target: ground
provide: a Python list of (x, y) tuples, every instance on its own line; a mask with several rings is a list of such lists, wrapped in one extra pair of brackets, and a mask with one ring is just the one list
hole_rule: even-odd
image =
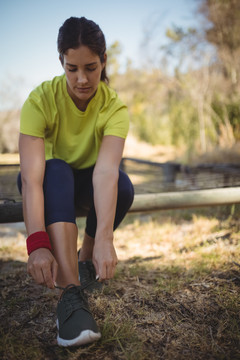
[[(240, 206), (228, 206), (207, 208), (158, 212), (146, 214), (128, 215), (115, 233), (115, 243), (119, 261), (114, 279), (105, 284), (102, 291), (89, 296), (90, 306), (103, 336), (97, 343), (77, 348), (66, 349), (56, 346), (56, 306), (59, 293), (36, 285), (26, 273), (25, 227), (23, 223), (9, 224), (0, 224), (0, 285), (1, 289), (0, 308), (0, 358), (4, 360), (60, 360), (71, 359), (106, 360), (191, 359), (195, 360), (218, 359), (240, 359), (240, 231)], [(78, 241), (80, 247), (84, 229), (84, 219), (78, 219), (79, 237)]]

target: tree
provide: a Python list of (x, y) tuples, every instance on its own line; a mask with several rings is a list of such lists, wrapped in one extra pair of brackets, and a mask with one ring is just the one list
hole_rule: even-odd
[(111, 82), (111, 84), (113, 87), (117, 76), (119, 72), (120, 66), (118, 59), (119, 55), (121, 54), (122, 50), (121, 44), (117, 41), (115, 41), (115, 42), (111, 44), (107, 51), (107, 66), (109, 75)]
[(206, 40), (215, 46), (217, 51), (218, 57), (222, 64), (225, 75), (230, 79), (233, 86), (236, 87), (240, 80), (240, 63), (239, 59), (240, 55), (240, 0), (204, 0), (200, 8), (200, 12), (208, 19), (210, 26), (205, 32)]
[(212, 144), (216, 143), (231, 146), (233, 142), (240, 139), (240, 110), (239, 106), (240, 88), (240, 33), (239, 29), (240, 25), (240, 0), (199, 0), (198, 15), (201, 15), (201, 28), (197, 23), (195, 29), (184, 29), (175, 25), (165, 31), (170, 42), (164, 47), (165, 53), (169, 56), (173, 56), (178, 58), (178, 62), (176, 65), (175, 72), (178, 76), (183, 93), (187, 96), (186, 91), (188, 89), (188, 95), (191, 100), (190, 103), (197, 109), (197, 117), (199, 132), (199, 140), (202, 152), (208, 150), (208, 143)]

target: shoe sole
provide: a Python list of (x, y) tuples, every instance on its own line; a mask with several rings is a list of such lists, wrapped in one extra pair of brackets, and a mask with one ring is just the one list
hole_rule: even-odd
[[(72, 346), (76, 346), (83, 345), (99, 340), (101, 337), (101, 333), (96, 333), (91, 330), (85, 330), (81, 332), (79, 336), (73, 339), (63, 339), (59, 337), (59, 333), (57, 337), (57, 342), (59, 346), (67, 347)], [(58, 321), (57, 323), (57, 329), (58, 327)]]
[(100, 333), (96, 333), (90, 330), (85, 330), (81, 332), (81, 334), (77, 337), (76, 338), (69, 340), (63, 339), (59, 337), (59, 334), (57, 337), (57, 342), (59, 346), (67, 347), (74, 346), (78, 346), (87, 344), (95, 341), (100, 339), (101, 335)]

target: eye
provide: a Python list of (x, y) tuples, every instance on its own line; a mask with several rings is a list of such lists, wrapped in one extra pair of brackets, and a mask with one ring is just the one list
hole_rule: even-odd
[(96, 67), (92, 68), (87, 68), (87, 71), (92, 72), (96, 70), (98, 68)]
[(68, 69), (69, 72), (76, 72), (78, 70), (76, 69)]

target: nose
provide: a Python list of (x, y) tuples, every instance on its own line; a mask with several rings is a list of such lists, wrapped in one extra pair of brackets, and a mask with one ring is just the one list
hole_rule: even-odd
[(83, 84), (87, 83), (88, 79), (87, 81), (87, 77), (85, 73), (86, 72), (80, 71), (79, 71), (77, 75), (77, 81), (79, 84)]

